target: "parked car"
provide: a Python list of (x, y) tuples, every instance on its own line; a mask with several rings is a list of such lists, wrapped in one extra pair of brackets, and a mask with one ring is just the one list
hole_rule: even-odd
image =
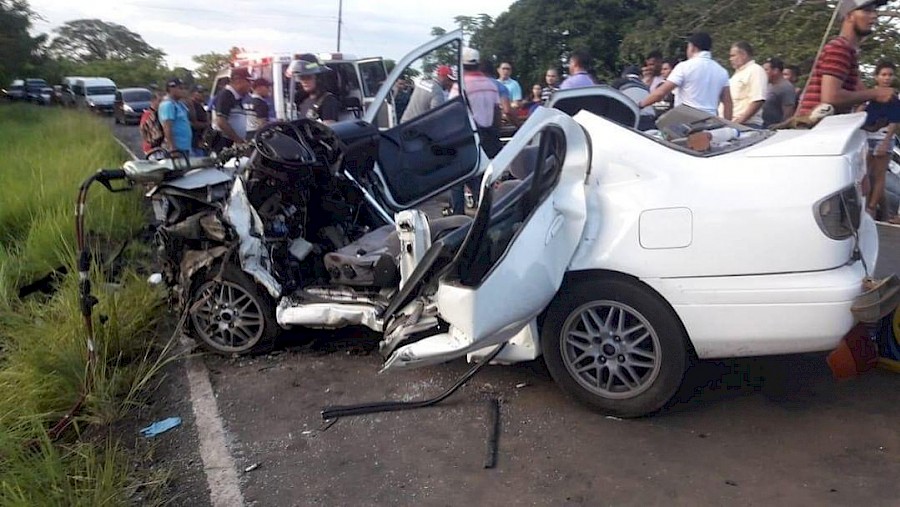
[[(306, 120), (273, 123), (257, 134), (240, 166), (189, 172), (179, 179), (163, 178), (180, 160), (127, 162), (125, 172), (142, 182), (151, 174), (160, 185), (152, 191), (165, 278), (187, 316), (187, 330), (205, 346), (223, 353), (245, 353), (267, 347), (282, 327), (337, 328), (360, 324), (382, 333), (383, 370), (395, 371), (464, 357), (480, 361), (506, 344), (492, 360), (507, 364), (543, 358), (556, 382), (570, 395), (596, 410), (627, 417), (646, 415), (663, 407), (679, 387), (690, 358), (719, 358), (832, 350), (855, 323), (850, 308), (876, 264), (879, 240), (858, 189), (865, 172), (864, 113), (828, 117), (812, 130), (768, 132), (749, 129), (682, 105), (659, 119), (659, 132), (640, 132), (636, 105), (619, 91), (603, 86), (556, 93), (552, 108), (538, 107), (493, 161), (484, 157), (464, 93), (416, 118), (379, 130), (379, 112), (392, 101), (392, 86), (405, 74), (429, 72), (422, 62), (458, 64), (463, 33), (456, 31), (425, 45), (399, 61), (362, 119), (326, 126)], [(428, 216), (429, 200), (482, 173), (475, 218)], [(702, 146), (688, 140), (691, 133), (715, 142)]]
[(76, 107), (90, 110), (91, 112), (112, 114), (116, 88), (115, 84), (111, 79), (100, 77), (94, 77), (90, 78), (76, 78), (72, 87), (75, 99)]
[(21, 79), (14, 79), (10, 84), (5, 90), (4, 94), (7, 100), (13, 101), (18, 100), (24, 100), (26, 96), (25, 85), (25, 81)]
[(69, 76), (64, 78), (61, 84), (61, 89), (60, 100), (63, 107), (76, 107), (74, 88), (76, 80), (85, 78), (81, 76)]
[(45, 80), (41, 79), (30, 78), (25, 80), (26, 100), (38, 104), (42, 104), (42, 89), (49, 87)]
[(38, 97), (35, 101), (38, 105), (47, 106), (53, 105), (55, 100), (54, 95), (54, 88), (50, 87), (45, 87), (40, 90)]
[(150, 107), (151, 91), (145, 88), (124, 88), (116, 91), (114, 105), (114, 116), (115, 122), (125, 124), (131, 123), (138, 124), (144, 110)]

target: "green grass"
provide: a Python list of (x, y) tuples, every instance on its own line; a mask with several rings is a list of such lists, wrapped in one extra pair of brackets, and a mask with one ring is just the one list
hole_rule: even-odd
[[(26, 283), (65, 263), (69, 251), (60, 247), (72, 244), (74, 239), (73, 210), (78, 187), (87, 176), (99, 168), (119, 167), (126, 157), (121, 148), (113, 139), (107, 125), (95, 118), (71, 111), (45, 110), (22, 106), (7, 106), (0, 109), (0, 174), (4, 182), (0, 189), (0, 246), (16, 245), (20, 252), (19, 259), (22, 263), (5, 276), (11, 277), (13, 284)], [(140, 211), (140, 198), (128, 198), (94, 190), (89, 203), (88, 226), (99, 233), (113, 237), (125, 237), (140, 227), (144, 221)]]
[[(86, 377), (86, 335), (78, 307), (77, 276), (66, 276), (52, 295), (34, 295), (20, 301), (17, 295), (18, 288), (62, 265), (74, 273), (74, 202), (80, 182), (98, 168), (118, 167), (126, 157), (101, 120), (74, 112), (18, 106), (0, 106), (0, 175), (5, 183), (0, 189), (0, 505), (115, 505), (131, 503), (134, 490), (143, 480), (133, 476), (129, 452), (122, 447), (111, 428), (143, 400), (163, 366), (172, 359), (171, 343), (159, 345), (155, 338), (164, 297), (130, 268), (114, 283), (107, 284), (96, 265), (92, 277), (99, 304), (93, 309), (97, 362), (91, 374), (92, 386), (73, 426), (60, 441), (51, 442), (46, 431), (80, 399)], [(88, 228), (98, 246), (122, 243), (145, 223), (140, 193), (110, 194), (97, 185), (89, 195)]]

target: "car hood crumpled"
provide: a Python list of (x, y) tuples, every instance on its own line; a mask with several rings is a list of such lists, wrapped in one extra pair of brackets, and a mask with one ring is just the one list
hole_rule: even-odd
[(744, 156), (754, 158), (803, 156), (801, 157), (820, 156), (838, 156), (847, 152), (856, 137), (865, 135), (860, 129), (864, 122), (866, 117), (865, 113), (855, 113), (827, 117), (822, 120), (812, 130), (779, 130), (773, 137), (741, 152)]

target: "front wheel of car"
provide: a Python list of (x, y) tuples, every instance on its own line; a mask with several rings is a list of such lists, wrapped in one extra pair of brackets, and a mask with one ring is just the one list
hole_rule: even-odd
[(251, 354), (268, 352), (272, 347), (279, 328), (275, 320), (274, 303), (271, 297), (237, 266), (229, 262), (224, 269), (217, 267), (209, 269), (204, 279), (195, 284), (188, 305), (187, 328), (190, 334), (209, 350), (221, 354)]
[(564, 285), (549, 308), (544, 320), (541, 335), (543, 357), (553, 378), (566, 393), (597, 411), (622, 417), (638, 417), (650, 414), (662, 408), (674, 395), (681, 383), (687, 364), (687, 338), (677, 317), (669, 306), (654, 292), (636, 281), (616, 277), (576, 282)]

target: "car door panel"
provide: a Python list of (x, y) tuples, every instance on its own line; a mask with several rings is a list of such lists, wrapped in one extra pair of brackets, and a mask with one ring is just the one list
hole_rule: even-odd
[(472, 175), (478, 163), (479, 152), (476, 137), (469, 125), (468, 112), (462, 98), (457, 98), (415, 119), (381, 133), (378, 153), (378, 165), (392, 203), (398, 209), (405, 209)]
[[(396, 82), (412, 70), (424, 77), (434, 71), (436, 65), (445, 64), (461, 69), (461, 48), (463, 44), (463, 31), (456, 30), (419, 47), (407, 55), (397, 63), (376, 94), (364, 117), (365, 122), (374, 125), (389, 124), (391, 128), (383, 131), (379, 144), (379, 153), (374, 169), (375, 181), (382, 195), (384, 204), (393, 211), (408, 209), (476, 175), (484, 164), (478, 134), (466, 103), (464, 79), (458, 82), (462, 92), (459, 97), (410, 121), (397, 125), (398, 118), (394, 118), (393, 89)], [(419, 63), (423, 63), (421, 70), (414, 67)]]
[[(442, 332), (382, 348), (391, 353), (385, 364), (385, 369), (427, 365), (445, 361), (494, 344), (505, 342), (517, 334), (547, 306), (558, 291), (573, 255), (580, 242), (586, 218), (585, 181), (590, 162), (590, 148), (585, 133), (575, 121), (559, 111), (542, 108), (528, 121), (488, 168), (483, 180), (482, 197), (477, 214), (455, 258), (442, 272), (434, 298), (440, 318), (450, 325)], [(541, 140), (533, 172), (511, 192), (494, 204), (492, 188), (502, 173), (535, 137)]]

